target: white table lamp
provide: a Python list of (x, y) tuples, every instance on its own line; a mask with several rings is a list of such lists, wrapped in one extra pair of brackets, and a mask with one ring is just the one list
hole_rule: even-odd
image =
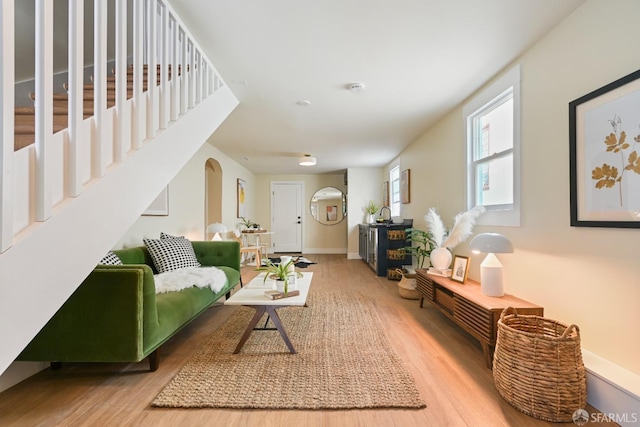
[(494, 253), (513, 253), (514, 249), (513, 245), (505, 236), (495, 233), (483, 233), (474, 237), (469, 244), (469, 249), (476, 253), (484, 252), (488, 254), (481, 264), (481, 290), (484, 295), (495, 297), (500, 297), (504, 295), (504, 289), (502, 265)]
[(228, 231), (226, 226), (224, 224), (220, 223), (212, 223), (207, 227), (206, 232), (209, 233), (213, 234), (213, 236), (212, 240), (223, 240), (221, 236), (221, 233), (225, 233)]

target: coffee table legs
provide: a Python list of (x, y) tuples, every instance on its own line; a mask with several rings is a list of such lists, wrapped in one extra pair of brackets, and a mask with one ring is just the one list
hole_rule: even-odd
[[(256, 310), (255, 314), (241, 338), (233, 354), (237, 354), (241, 349), (247, 340), (259, 321), (261, 319), (265, 312), (268, 313), (276, 328), (287, 345), (291, 353), (296, 353), (296, 352), (288, 336), (276, 311), (276, 306), (247, 306)], [(278, 306), (279, 308), (283, 306)]]

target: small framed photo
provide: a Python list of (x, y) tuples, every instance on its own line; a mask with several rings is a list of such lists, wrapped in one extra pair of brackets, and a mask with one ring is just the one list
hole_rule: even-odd
[(469, 257), (455, 255), (453, 263), (451, 279), (457, 282), (465, 283), (469, 269)]

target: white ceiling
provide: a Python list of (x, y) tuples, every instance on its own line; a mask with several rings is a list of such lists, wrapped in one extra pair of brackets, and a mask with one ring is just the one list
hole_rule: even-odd
[[(453, 108), (500, 71), (577, 8), (585, 0), (270, 0), (172, 0), (171, 4), (241, 103), (208, 142), (256, 174), (298, 174), (338, 172), (350, 167), (377, 167), (385, 165)], [(306, 153), (316, 156), (319, 162), (313, 167), (298, 166), (297, 158)], [(353, 94), (346, 89), (352, 82), (363, 82), (366, 87), (363, 93)], [(311, 102), (305, 108), (295, 104), (303, 99)]]

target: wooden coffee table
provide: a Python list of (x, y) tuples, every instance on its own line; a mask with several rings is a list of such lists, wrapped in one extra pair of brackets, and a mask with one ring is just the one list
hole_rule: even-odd
[(256, 310), (254, 315), (233, 353), (235, 354), (239, 352), (249, 337), (252, 331), (257, 330), (273, 330), (273, 328), (266, 328), (266, 323), (264, 328), (256, 328), (256, 326), (264, 314), (266, 312), (287, 345), (291, 353), (296, 353), (296, 352), (277, 313), (276, 309), (288, 306), (305, 306), (310, 286), (313, 273), (309, 272), (304, 272), (302, 277), (297, 278), (295, 289), (300, 291), (300, 295), (274, 300), (272, 300), (264, 295), (265, 291), (273, 288), (274, 281), (269, 279), (264, 282), (264, 273), (259, 275), (225, 301), (224, 305), (240, 305), (250, 307)]

